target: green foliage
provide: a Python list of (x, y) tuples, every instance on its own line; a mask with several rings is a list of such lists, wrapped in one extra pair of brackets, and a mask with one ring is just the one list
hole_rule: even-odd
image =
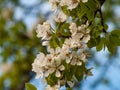
[[(114, 54), (116, 51), (117, 46), (120, 46), (120, 30), (113, 30), (112, 32), (108, 33), (106, 33), (104, 37), (100, 37), (101, 33), (97, 32), (99, 31), (95, 32), (96, 33), (98, 34), (93, 34), (92, 33), (93, 37), (91, 37), (90, 41), (88, 43), (89, 48), (96, 47), (97, 51), (101, 51), (104, 47), (104, 50), (106, 46), (107, 47), (110, 53)], [(97, 28), (96, 30), (98, 30)]]
[(113, 30), (110, 34), (106, 39), (106, 45), (108, 49), (111, 53), (115, 53), (118, 45), (119, 47), (120, 45), (120, 30)]
[(63, 12), (67, 15), (72, 16), (73, 19), (78, 18), (80, 19), (85, 17), (90, 21), (92, 21), (94, 19), (95, 15), (95, 13), (97, 9), (96, 1), (94, 0), (88, 0), (88, 2), (86, 3), (82, 3), (82, 2), (77, 6), (78, 7), (72, 10), (68, 10), (67, 7), (68, 6), (64, 6), (61, 8)]
[(61, 34), (61, 37), (69, 37), (71, 35), (69, 29), (69, 23), (61, 23), (59, 26), (58, 31), (57, 29), (58, 32), (57, 33), (58, 35), (56, 36), (60, 36)]
[(29, 83), (27, 83), (25, 84), (26, 90), (37, 90), (37, 88), (33, 85)]
[(51, 48), (55, 49), (55, 48), (59, 46), (59, 40), (57, 36), (55, 35), (53, 35), (49, 43), (50, 43)]
[(101, 51), (103, 49), (105, 41), (105, 38), (100, 38), (100, 41), (96, 47), (97, 51)]
[(51, 48), (55, 48), (54, 49), (57, 47), (62, 47), (62, 45), (64, 42), (65, 38), (69, 38), (71, 34), (69, 30), (69, 23), (63, 23), (65, 22), (62, 23), (58, 23), (57, 27), (54, 34), (52, 36), (49, 43), (50, 43)]
[(47, 78), (46, 77), (47, 82), (50, 86), (54, 86), (58, 81), (58, 79), (55, 75), (55, 73), (50, 74)]

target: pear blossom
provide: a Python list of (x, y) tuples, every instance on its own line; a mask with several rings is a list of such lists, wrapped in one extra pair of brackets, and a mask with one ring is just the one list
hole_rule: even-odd
[(74, 52), (71, 54), (73, 55), (73, 59), (71, 61), (71, 65), (78, 65), (78, 66), (82, 65), (81, 57), (80, 57), (78, 53)]
[(49, 40), (46, 40), (42, 42), (42, 46), (48, 46), (49, 44)]
[(61, 6), (65, 6), (66, 4), (68, 10), (69, 8), (71, 10), (77, 7), (80, 1), (78, 0), (61, 0), (60, 4)]
[(71, 62), (72, 58), (73, 58), (72, 53), (68, 53), (70, 54), (66, 54), (66, 62), (67, 64)]
[(36, 78), (43, 77), (43, 73), (44, 71), (42, 67), (45, 66), (46, 63), (44, 62), (45, 58), (45, 55), (44, 54), (40, 52), (37, 56), (33, 64), (32, 65), (33, 68), (32, 71), (36, 72), (37, 75)]
[(88, 2), (88, 0), (82, 0), (83, 4), (84, 3)]
[(52, 55), (52, 59), (59, 60), (61, 59), (61, 48), (59, 47), (58, 46), (55, 50), (51, 48), (48, 46), (47, 51)]
[[(90, 30), (88, 28), (89, 24), (87, 20), (86, 24), (82, 24), (78, 26), (76, 23), (71, 20), (71, 22), (68, 21), (68, 16), (64, 14), (64, 13), (61, 9), (62, 6), (67, 6), (68, 11), (69, 10), (72, 10), (78, 6), (80, 2), (81, 3), (85, 3), (89, 1), (87, 0), (49, 0), (49, 2), (51, 5), (53, 11), (55, 11), (56, 10), (54, 19), (55, 21), (63, 24), (67, 22), (68, 24), (69, 22), (70, 26), (66, 28), (68, 28), (70, 32), (70, 35), (68, 36), (62, 37), (62, 33), (56, 30), (53, 34), (51, 26), (49, 21), (47, 21), (42, 24), (38, 24), (36, 32), (37, 32), (37, 37), (40, 38), (41, 38), (43, 47), (44, 46), (46, 46), (47, 53), (45, 54), (41, 52), (39, 53), (35, 59), (35, 60), (32, 65), (33, 68), (32, 69), (35, 73), (36, 71), (36, 78), (42, 77), (45, 79), (54, 74), (57, 79), (57, 83), (56, 84), (52, 86), (48, 85), (46, 88), (46, 90), (59, 90), (60, 87), (66, 84), (70, 86), (71, 87), (73, 87), (75, 83), (75, 81), (77, 81), (76, 75), (74, 73), (73, 75), (70, 79), (70, 80), (67, 79), (64, 71), (67, 67), (69, 70), (69, 66), (73, 66), (74, 65), (77, 67), (81, 66), (82, 64), (87, 62), (87, 55), (84, 53), (86, 48), (87, 48), (87, 44), (90, 39), (90, 33), (89, 35)], [(60, 33), (61, 34), (59, 38), (59, 35), (58, 38), (61, 42), (61, 38), (63, 39), (62, 45), (59, 46), (53, 49), (50, 43), (49, 42), (53, 36), (53, 35), (57, 35), (56, 36)], [(47, 79), (46, 82), (48, 83)], [(68, 66), (68, 67), (65, 66), (69, 65)], [(58, 27), (57, 29), (59, 29)]]
[(67, 16), (61, 11), (55, 15), (54, 20), (57, 22), (64, 22), (67, 18)]
[(38, 38), (42, 37), (42, 39), (46, 39), (50, 38), (51, 33), (52, 35), (52, 30), (51, 32), (50, 27), (51, 29), (49, 21), (47, 21), (42, 24), (44, 25), (38, 24), (36, 32), (37, 32), (37, 36)]
[(52, 8), (50, 9), (53, 11), (55, 11), (57, 9), (59, 2), (59, 0), (49, 0), (49, 4), (50, 3)]
[(71, 23), (69, 28), (71, 33), (73, 34), (70, 36), (74, 36), (77, 32), (77, 27), (76, 23)]
[(82, 40), (85, 44), (86, 43), (90, 40), (90, 36), (91, 35), (88, 34), (84, 35), (84, 36)]
[(46, 73), (46, 76), (48, 76), (48, 75), (53, 73), (54, 72), (55, 72), (55, 76), (58, 77), (62, 76), (61, 75), (61, 72), (59, 71), (63, 71), (65, 69), (64, 65), (60, 65), (62, 64), (58, 61), (54, 61), (52, 65), (51, 65)]
[(70, 38), (71, 40), (70, 44), (71, 42), (71, 48), (75, 48), (80, 47), (81, 43), (79, 39), (77, 38)]

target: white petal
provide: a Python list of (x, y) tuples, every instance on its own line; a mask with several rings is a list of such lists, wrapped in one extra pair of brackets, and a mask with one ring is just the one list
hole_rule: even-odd
[(67, 18), (67, 17), (61, 10), (56, 16), (55, 14), (54, 20), (57, 22), (64, 22)]
[(49, 45), (47, 48), (47, 51), (52, 54), (54, 54), (55, 50), (54, 52), (54, 48), (53, 50)]
[(48, 71), (50, 74), (54, 72), (55, 70), (55, 68), (50, 68)]
[(78, 60), (77, 65), (81, 66), (83, 64), (81, 63), (83, 62), (79, 61)]
[(75, 86), (74, 85), (74, 83), (70, 81), (67, 81), (67, 84), (71, 87)]
[(71, 60), (68, 58), (66, 58), (66, 63), (70, 63)]
[(62, 71), (66, 69), (65, 68), (64, 65), (62, 65), (58, 68)]
[(48, 46), (49, 45), (49, 41), (44, 41), (43, 43), (42, 41), (42, 46)]
[(76, 64), (76, 60), (72, 60), (71, 63), (71, 65), (75, 65)]
[(57, 70), (55, 74), (56, 77), (60, 77), (61, 75), (60, 71)]
[(84, 3), (88, 2), (88, 0), (82, 0), (83, 4)]

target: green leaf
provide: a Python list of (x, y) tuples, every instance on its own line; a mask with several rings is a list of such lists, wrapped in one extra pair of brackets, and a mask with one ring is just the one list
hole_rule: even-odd
[(88, 0), (88, 2), (84, 4), (88, 7), (89, 7), (90, 10), (96, 11), (97, 7), (96, 2), (95, 0)]
[(52, 38), (51, 37), (49, 44), (50, 42), (50, 47), (54, 49), (57, 47), (59, 47), (59, 38), (57, 36), (53, 35)]
[(97, 51), (103, 50), (102, 49), (105, 42), (105, 38), (101, 38), (100, 41), (96, 47)]
[(89, 10), (87, 13), (87, 17), (89, 21), (92, 21), (94, 18), (94, 11), (93, 10)]
[(60, 27), (59, 33), (63, 36), (70, 36), (71, 34), (69, 28), (70, 24), (69, 26), (69, 23), (63, 23)]
[(120, 30), (114, 30), (111, 32), (111, 36), (112, 35), (119, 37), (120, 37)]
[(62, 6), (61, 8), (64, 13), (64, 14), (68, 15), (69, 13), (67, 7), (68, 6)]
[(112, 42), (108, 39), (110, 38), (106, 38), (106, 39), (105, 43), (107, 47), (109, 52), (113, 54), (115, 53), (116, 49), (116, 45), (114, 43), (110, 43)]
[(58, 81), (58, 79), (55, 75), (55, 73), (50, 74), (46, 79), (47, 81), (47, 84), (51, 85), (49, 86), (54, 86)]
[(83, 62), (81, 66), (77, 66), (76, 73), (75, 71), (75, 76), (78, 81), (81, 81), (83, 78), (83, 76), (86, 70), (85, 64)]
[(37, 88), (33, 85), (29, 83), (25, 83), (26, 90), (37, 90)]
[(100, 37), (94, 38), (96, 37), (90, 37), (92, 38), (88, 41), (87, 46), (90, 48), (95, 47), (97, 44), (98, 46), (98, 44), (100, 41)]
[(72, 88), (68, 88), (65, 90), (74, 90)]
[(59, 40), (59, 44), (62, 49), (62, 46), (65, 40), (65, 38), (60, 38)]
[(104, 27), (100, 25), (96, 25), (98, 26), (95, 26), (91, 32), (92, 36), (96, 37), (95, 38), (99, 37), (102, 32), (103, 28)]
[(113, 54), (116, 52), (117, 46), (120, 46), (120, 30), (114, 30), (109, 34), (111, 35), (107, 36), (106, 41), (106, 45), (110, 53), (111, 52)]
[(106, 24), (104, 24), (104, 28), (107, 32), (108, 28), (108, 25)]
[(77, 13), (76, 11), (78, 17), (81, 18), (85, 15), (88, 10), (88, 9), (85, 4), (81, 3), (80, 4), (80, 8), (82, 9), (78, 10), (77, 9)]
[(112, 35), (110, 35), (109, 38), (110, 42), (115, 45), (118, 46), (120, 46), (120, 38), (116, 36)]

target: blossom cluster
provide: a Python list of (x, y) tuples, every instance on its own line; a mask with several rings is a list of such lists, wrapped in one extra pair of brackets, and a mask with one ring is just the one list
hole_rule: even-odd
[[(66, 85), (72, 88), (77, 80), (78, 81), (79, 81), (77, 76), (79, 76), (79, 74), (76, 74), (76, 72), (70, 75), (69, 79), (66, 74), (72, 73), (71, 72), (71, 67), (75, 68), (75, 67), (80, 69), (81, 66), (83, 68), (85, 63), (87, 62), (87, 56), (86, 52), (87, 44), (90, 39), (89, 28), (88, 30), (89, 23), (87, 22), (84, 24), (78, 25), (73, 21), (68, 21), (68, 17), (70, 16), (65, 15), (62, 11), (58, 11), (60, 12), (55, 16), (54, 20), (57, 22), (61, 23), (65, 23), (69, 24), (67, 28), (67, 29), (63, 30), (66, 32), (68, 32), (71, 34), (65, 37), (61, 35), (58, 35), (59, 29), (62, 27), (56, 28), (54, 31), (53, 28), (51, 26), (49, 21), (47, 21), (42, 24), (38, 24), (36, 32), (37, 32), (37, 37), (40, 38), (41, 38), (42, 44), (44, 46), (46, 46), (47, 52), (46, 54), (40, 51), (32, 65), (33, 69), (32, 69), (35, 73), (36, 71), (36, 78), (40, 78), (40, 77), (44, 78), (46, 82), (48, 85), (46, 89), (47, 90), (59, 90), (60, 87)], [(77, 6), (80, 2), (80, 0), (53, 0), (49, 0), (52, 6), (52, 10), (54, 10), (61, 6), (65, 6), (66, 5), (71, 11), (74, 7), (75, 9)], [(56, 35), (59, 42), (61, 42), (61, 38), (64, 39), (61, 46), (59, 45), (58, 45), (54, 48), (53, 49), (50, 43), (51, 39)], [(81, 0), (84, 3), (88, 1), (86, 0)], [(83, 72), (81, 76), (85, 73)], [(53, 79), (54, 80), (49, 80), (49, 79)], [(65, 32), (61, 32), (63, 33)]]
[(80, 2), (85, 3), (89, 1), (87, 0), (49, 0), (50, 3), (52, 7), (53, 12), (54, 11), (59, 7), (63, 6), (67, 6), (68, 9), (71, 10), (77, 7)]

